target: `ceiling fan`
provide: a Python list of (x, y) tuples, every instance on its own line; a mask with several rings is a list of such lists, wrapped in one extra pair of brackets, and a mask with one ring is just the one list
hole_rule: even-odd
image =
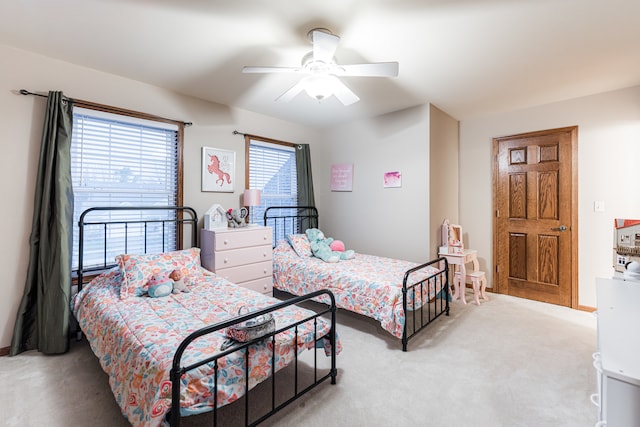
[(290, 101), (302, 91), (306, 91), (308, 95), (317, 100), (321, 101), (333, 95), (346, 106), (359, 101), (359, 97), (348, 88), (338, 77), (347, 76), (386, 77), (396, 77), (398, 73), (398, 62), (389, 62), (343, 65), (338, 65), (334, 57), (340, 38), (324, 28), (314, 28), (308, 32), (308, 37), (313, 46), (313, 50), (304, 56), (299, 67), (276, 67), (246, 66), (242, 68), (242, 73), (297, 73), (306, 75), (296, 84), (277, 98), (276, 101)]

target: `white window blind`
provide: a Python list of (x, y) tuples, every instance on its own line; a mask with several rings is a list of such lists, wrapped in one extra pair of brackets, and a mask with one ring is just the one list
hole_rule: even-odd
[(297, 206), (297, 177), (296, 173), (295, 148), (278, 144), (274, 144), (251, 139), (249, 147), (249, 184), (251, 189), (257, 189), (261, 191), (260, 206), (254, 208), (254, 221), (263, 224), (264, 209), (271, 206)]
[[(178, 185), (178, 128), (174, 125), (75, 107), (71, 149), (71, 168), (74, 197), (74, 251), (73, 268), (77, 268), (78, 240), (77, 222), (82, 212), (91, 207), (161, 206), (176, 205)], [(161, 230), (161, 225), (130, 226), (124, 224), (109, 230), (109, 239), (120, 236), (104, 255), (104, 226), (85, 227), (85, 243), (83, 264), (87, 266), (113, 262), (114, 256), (122, 253), (159, 252), (175, 249), (176, 243), (175, 230)], [(132, 212), (97, 212), (89, 217), (91, 221), (117, 220), (121, 217), (131, 218)], [(176, 214), (171, 211), (158, 210), (145, 213), (145, 219), (170, 218)], [(128, 245), (124, 246), (124, 233), (128, 236)]]

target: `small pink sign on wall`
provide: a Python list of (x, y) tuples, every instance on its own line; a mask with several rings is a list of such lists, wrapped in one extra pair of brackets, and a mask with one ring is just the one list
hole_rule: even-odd
[(353, 164), (333, 164), (331, 167), (331, 191), (352, 191), (353, 173)]
[(385, 172), (383, 178), (383, 184), (384, 188), (397, 188), (401, 187), (401, 179), (402, 175), (400, 171), (394, 171), (390, 172)]

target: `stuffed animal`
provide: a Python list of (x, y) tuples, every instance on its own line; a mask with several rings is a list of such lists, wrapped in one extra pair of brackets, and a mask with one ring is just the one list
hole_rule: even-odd
[(149, 282), (149, 286), (147, 292), (149, 297), (156, 298), (164, 297), (172, 293), (173, 287), (173, 280), (169, 278), (166, 274), (157, 274), (152, 276), (151, 280)]
[(350, 259), (354, 257), (354, 251), (352, 250), (342, 252), (332, 251), (330, 245), (334, 242), (333, 238), (325, 238), (324, 233), (320, 230), (316, 228), (306, 229), (306, 233), (310, 243), (311, 250), (314, 256), (319, 258), (326, 262), (334, 263), (342, 260)]
[(342, 260), (346, 260), (354, 258), (355, 254), (356, 253), (352, 250), (346, 250), (345, 247), (344, 243), (340, 240), (333, 240), (333, 241), (330, 245), (331, 250), (335, 252), (339, 252), (340, 254), (340, 259)]
[(327, 244), (327, 239), (325, 239), (324, 233), (320, 230), (316, 228), (306, 229), (306, 234), (309, 240), (312, 253), (315, 257), (319, 258), (326, 262), (331, 263), (339, 262), (340, 258), (339, 253), (335, 253), (331, 250), (329, 246), (331, 242), (330, 240)]
[(330, 237), (326, 237), (329, 241), (333, 240), (329, 245), (329, 246), (333, 252), (340, 252), (340, 260), (350, 259), (357, 255), (352, 249), (345, 249), (343, 240), (334, 240)]
[(229, 224), (230, 228), (238, 228), (247, 226), (245, 219), (248, 215), (248, 210), (245, 206), (237, 210), (235, 209), (229, 209), (226, 214)]
[(181, 270), (175, 269), (177, 270), (172, 271), (169, 277), (173, 282), (173, 288), (172, 293), (176, 294), (182, 292), (189, 293), (190, 291), (187, 286), (186, 279), (183, 274)]
[(345, 247), (344, 243), (340, 240), (333, 240), (333, 241), (330, 245), (331, 250), (334, 251), (339, 252), (343, 252), (345, 251)]

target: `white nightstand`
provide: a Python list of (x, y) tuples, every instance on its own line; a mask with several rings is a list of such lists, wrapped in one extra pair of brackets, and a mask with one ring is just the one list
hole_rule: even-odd
[(273, 290), (272, 239), (272, 227), (254, 226), (253, 227), (233, 228), (209, 230), (201, 230), (201, 260), (203, 267), (236, 284), (267, 294), (271, 295)]

